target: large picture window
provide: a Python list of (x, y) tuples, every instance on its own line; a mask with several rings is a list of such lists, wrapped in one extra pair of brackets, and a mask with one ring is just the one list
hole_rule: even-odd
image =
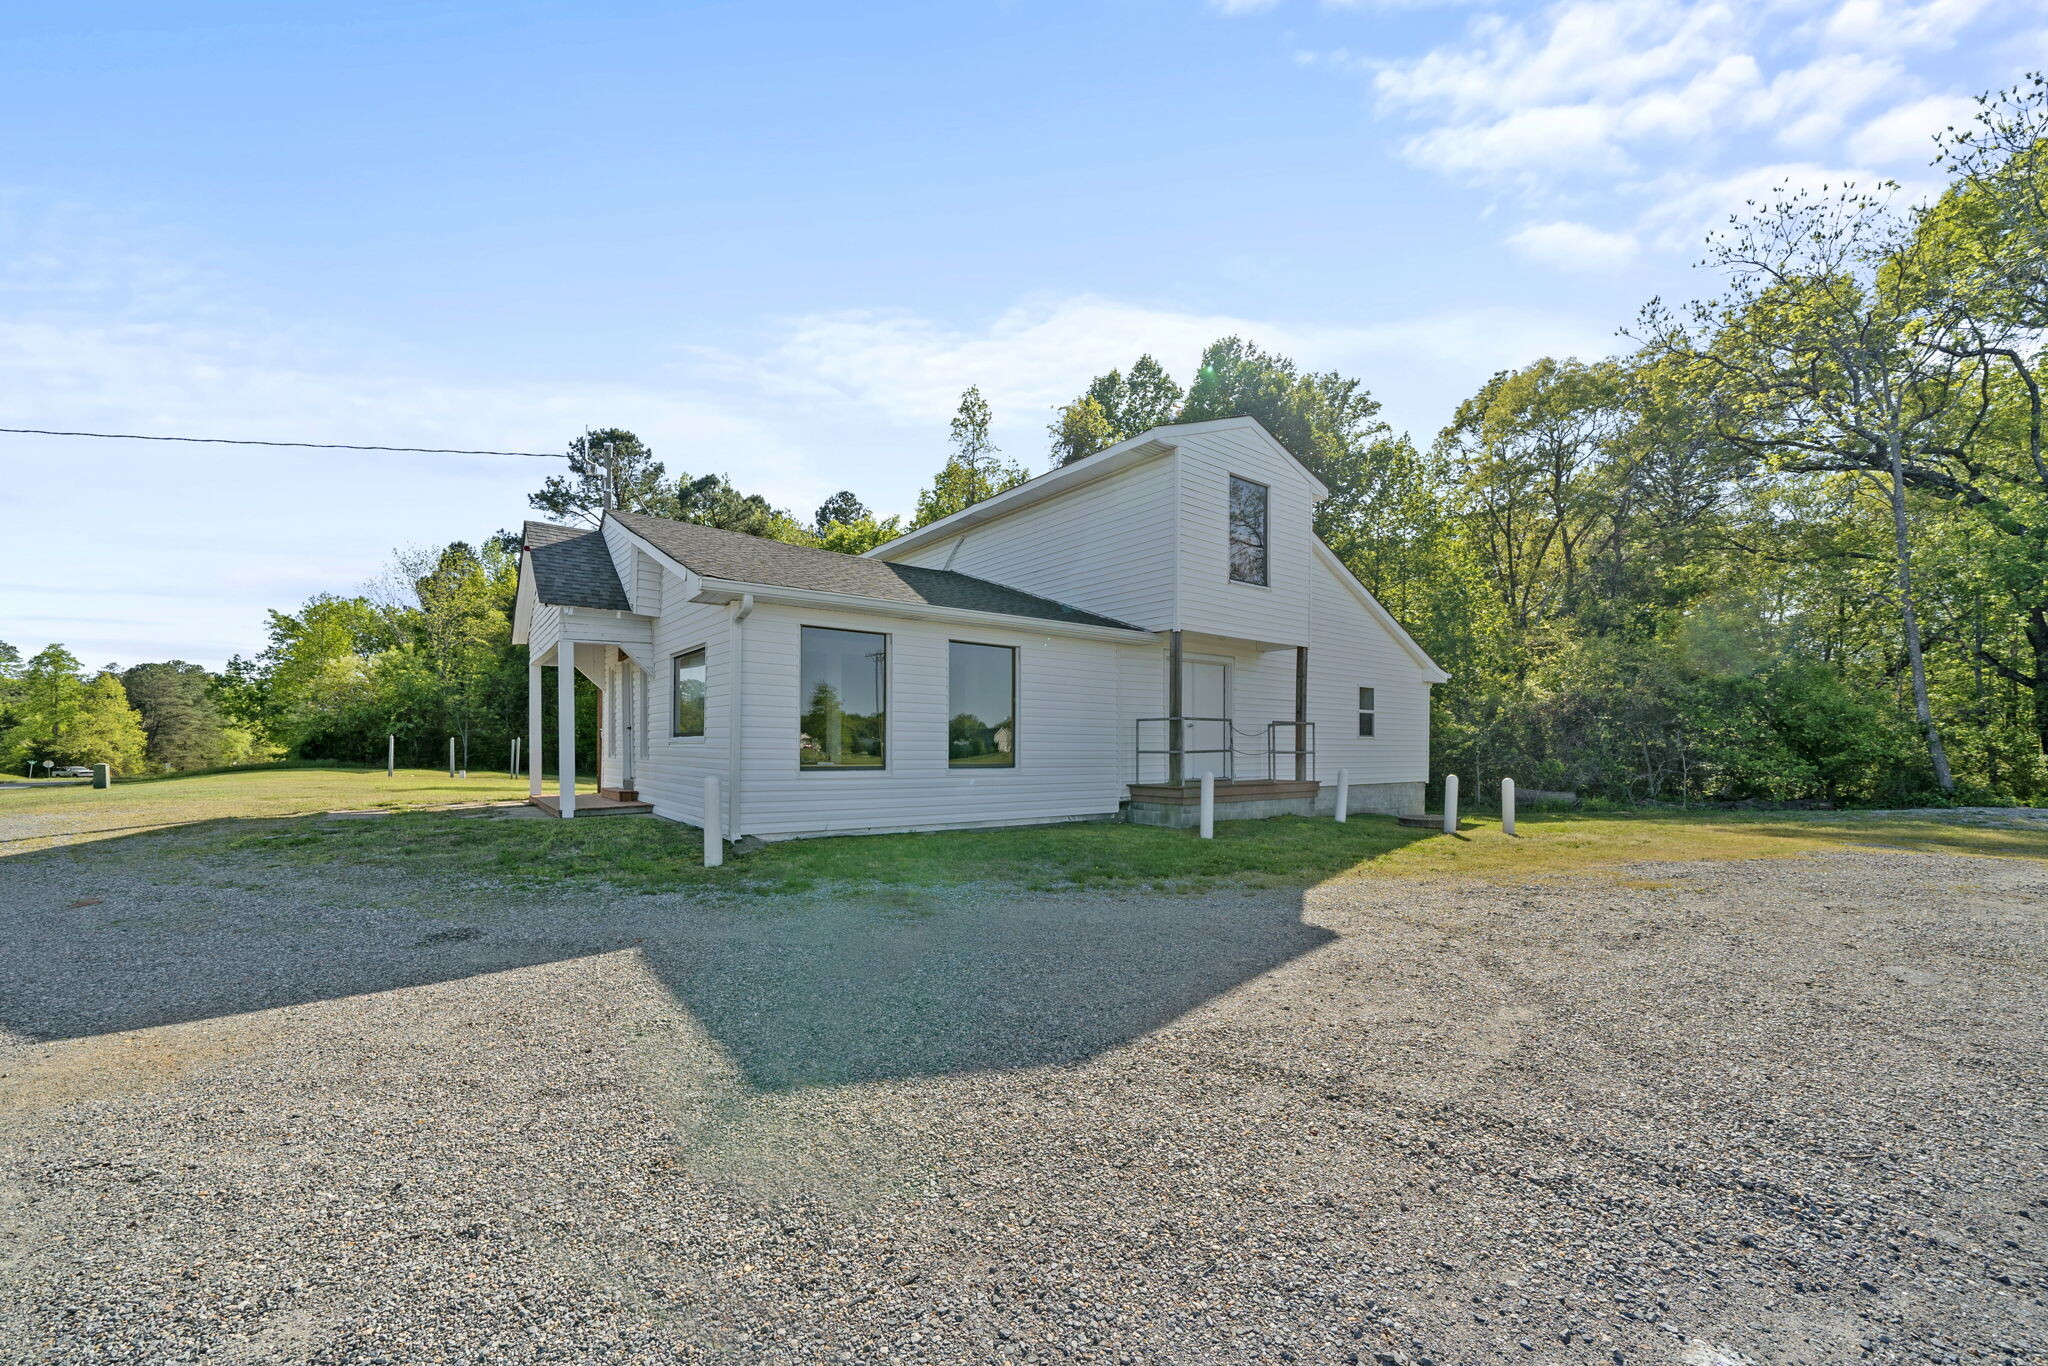
[(699, 648), (675, 656), (673, 660), (673, 735), (680, 737), (702, 737), (705, 733), (706, 697), (706, 650)]
[(949, 644), (949, 766), (957, 768), (1003, 768), (1015, 766), (1016, 648), (955, 641)]
[(885, 766), (887, 638), (884, 634), (806, 626), (800, 628), (800, 767), (809, 770), (879, 769)]
[(1269, 491), (1266, 485), (1232, 476), (1229, 485), (1229, 577), (1232, 581), (1258, 585), (1268, 585), (1268, 513)]

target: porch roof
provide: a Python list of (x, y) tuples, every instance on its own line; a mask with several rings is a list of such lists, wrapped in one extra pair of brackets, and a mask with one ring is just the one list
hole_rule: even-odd
[(550, 604), (627, 611), (633, 610), (601, 532), (534, 521), (525, 522), (521, 540), (532, 558), (534, 587), (537, 601)]

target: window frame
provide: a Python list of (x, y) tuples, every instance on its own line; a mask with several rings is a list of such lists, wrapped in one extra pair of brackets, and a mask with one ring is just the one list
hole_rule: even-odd
[(1359, 704), (1357, 709), (1359, 726), (1358, 738), (1376, 738), (1376, 686), (1359, 685)]
[[(890, 731), (888, 695), (892, 690), (891, 672), (894, 660), (893, 633), (858, 627), (821, 626), (798, 622), (798, 713), (799, 745), (795, 756), (799, 773), (885, 773), (889, 771)], [(881, 744), (880, 763), (875, 765), (805, 764), (802, 758), (802, 719), (807, 708), (803, 676), (803, 640), (806, 631), (832, 631), (842, 634), (872, 636), (881, 639), (883, 653), (878, 702), (882, 718), (879, 737)]]
[[(948, 771), (982, 771), (1013, 772), (1018, 769), (1019, 699), (1020, 694), (1021, 650), (1018, 646), (971, 640), (948, 639), (948, 703), (945, 720), (947, 731), (946, 746)], [(951, 752), (950, 728), (954, 710), (952, 699), (953, 671), (952, 650), (954, 646), (1008, 650), (1010, 657), (1010, 717), (1011, 743), (1006, 764), (957, 762)]]
[[(671, 700), (670, 715), (672, 740), (705, 740), (708, 730), (709, 679), (708, 674), (708, 646), (701, 644), (672, 654), (671, 660)], [(701, 700), (702, 711), (699, 718), (699, 729), (693, 733), (681, 730), (681, 696), (683, 661), (693, 655), (701, 657), (698, 666), (703, 670), (704, 695)]]
[[(1225, 514), (1226, 577), (1229, 583), (1247, 587), (1271, 588), (1271, 484), (1233, 474), (1227, 474)], [(1235, 487), (1240, 484), (1258, 489), (1262, 497), (1262, 538), (1258, 543), (1261, 573), (1262, 577), (1256, 580), (1240, 577), (1237, 573), (1233, 551), (1237, 543), (1233, 510)]]

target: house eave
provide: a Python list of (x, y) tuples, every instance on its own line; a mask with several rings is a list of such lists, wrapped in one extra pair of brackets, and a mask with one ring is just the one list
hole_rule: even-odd
[(716, 604), (735, 602), (750, 594), (757, 604), (839, 611), (912, 620), (953, 622), (1026, 633), (1052, 635), (1127, 644), (1156, 643), (1157, 633), (1135, 628), (1107, 627), (1043, 618), (761, 584), (705, 578), (691, 601)]

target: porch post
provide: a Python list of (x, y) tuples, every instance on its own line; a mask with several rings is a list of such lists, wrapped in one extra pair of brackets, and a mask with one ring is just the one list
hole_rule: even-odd
[(1169, 743), (1167, 783), (1177, 786), (1184, 781), (1183, 751), (1184, 747), (1183, 699), (1183, 632), (1177, 629), (1169, 632), (1169, 679), (1168, 683)]
[(559, 814), (562, 818), (573, 818), (575, 805), (575, 722), (576, 718), (575, 691), (576, 668), (574, 643), (564, 638), (557, 645), (558, 703), (558, 792)]
[(606, 701), (609, 690), (610, 668), (608, 663), (600, 674), (597, 689), (594, 736), (594, 766), (597, 788), (601, 794), (605, 786), (605, 767), (604, 760), (607, 747), (606, 732)]
[(542, 666), (530, 656), (528, 670), (529, 691), (527, 713), (526, 759), (528, 770), (529, 798), (541, 796), (544, 747), (542, 732), (543, 708), (543, 681)]
[(1296, 652), (1294, 748), (1295, 752), (1295, 781), (1307, 781), (1309, 777), (1306, 732), (1308, 717), (1308, 647), (1298, 645)]

